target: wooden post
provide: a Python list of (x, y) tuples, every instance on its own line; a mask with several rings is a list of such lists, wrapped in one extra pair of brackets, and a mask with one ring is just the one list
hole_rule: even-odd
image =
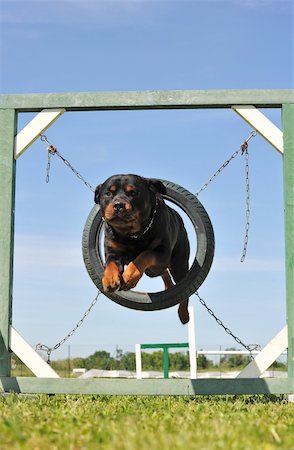
[(164, 379), (168, 379), (169, 377), (169, 359), (168, 346), (164, 345), (163, 345), (163, 363)]
[(284, 194), (285, 216), (285, 242), (286, 281), (287, 322), (288, 324), (288, 374), (289, 378), (294, 378), (294, 104), (282, 105), (284, 140)]
[(11, 318), (12, 312), (12, 290), (13, 268), (13, 252), (14, 230), (14, 208), (15, 186), (14, 138), (16, 126), (16, 115), (14, 109), (7, 109), (5, 110), (0, 110), (0, 149), (1, 153), (0, 160), (0, 190), (1, 194), (0, 213), (0, 376), (10, 376), (10, 371), (11, 361), (9, 347)]

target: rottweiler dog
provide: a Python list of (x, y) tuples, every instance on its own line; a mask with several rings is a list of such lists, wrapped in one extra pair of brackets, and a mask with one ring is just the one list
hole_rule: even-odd
[[(181, 281), (185, 276), (189, 268), (188, 264), (190, 249), (187, 233), (181, 216), (172, 208), (167, 205), (160, 194), (166, 194), (166, 188), (161, 181), (130, 174), (124, 175), (113, 175), (103, 183), (97, 186), (95, 190), (95, 203), (100, 205), (103, 219), (105, 223), (105, 268), (102, 281), (104, 291), (111, 292), (118, 290), (128, 290), (135, 287), (145, 272), (148, 277), (162, 276), (166, 290), (173, 285), (172, 277), (175, 283)], [(182, 324), (189, 322), (188, 299), (183, 299), (179, 304), (178, 313)]]

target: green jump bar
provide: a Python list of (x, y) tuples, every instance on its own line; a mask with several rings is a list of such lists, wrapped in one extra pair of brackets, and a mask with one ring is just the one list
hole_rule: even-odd
[(64, 108), (68, 111), (95, 110), (118, 110), (123, 109), (127, 110), (138, 109), (172, 109), (205, 108), (229, 108), (235, 105), (252, 105), (262, 108), (280, 108), (283, 104), (294, 103), (294, 90), (288, 89), (280, 90), (165, 90), (109, 92), (53, 93), (12, 94), (4, 95), (0, 95), (0, 109), (14, 109), (20, 112), (25, 111), (37, 112), (43, 109), (58, 108)]
[(277, 378), (257, 379), (199, 379), (195, 380), (185, 379), (146, 379), (142, 380), (130, 379), (90, 379), (86, 380), (80, 379), (19, 377), (15, 378), (11, 377), (0, 377), (0, 392), (10, 392), (28, 394), (37, 394), (41, 393), (50, 394), (82, 394), (105, 395), (161, 395), (165, 396), (170, 395), (190, 396), (201, 395), (224, 395), (267, 394), (294, 394), (294, 378), (278, 379)]

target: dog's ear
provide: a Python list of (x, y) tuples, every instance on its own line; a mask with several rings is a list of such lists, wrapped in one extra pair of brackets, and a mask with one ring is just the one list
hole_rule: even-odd
[(147, 179), (147, 180), (149, 187), (153, 192), (162, 194), (166, 194), (166, 188), (162, 182), (160, 180), (156, 179)]
[(96, 204), (99, 204), (101, 190), (102, 184), (101, 184), (97, 186), (94, 193), (94, 200)]

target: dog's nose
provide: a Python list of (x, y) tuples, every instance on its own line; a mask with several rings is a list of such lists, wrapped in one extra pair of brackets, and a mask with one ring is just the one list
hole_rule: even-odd
[(117, 202), (115, 203), (114, 203), (113, 207), (115, 212), (119, 212), (121, 210), (125, 209), (125, 204), (121, 202)]

